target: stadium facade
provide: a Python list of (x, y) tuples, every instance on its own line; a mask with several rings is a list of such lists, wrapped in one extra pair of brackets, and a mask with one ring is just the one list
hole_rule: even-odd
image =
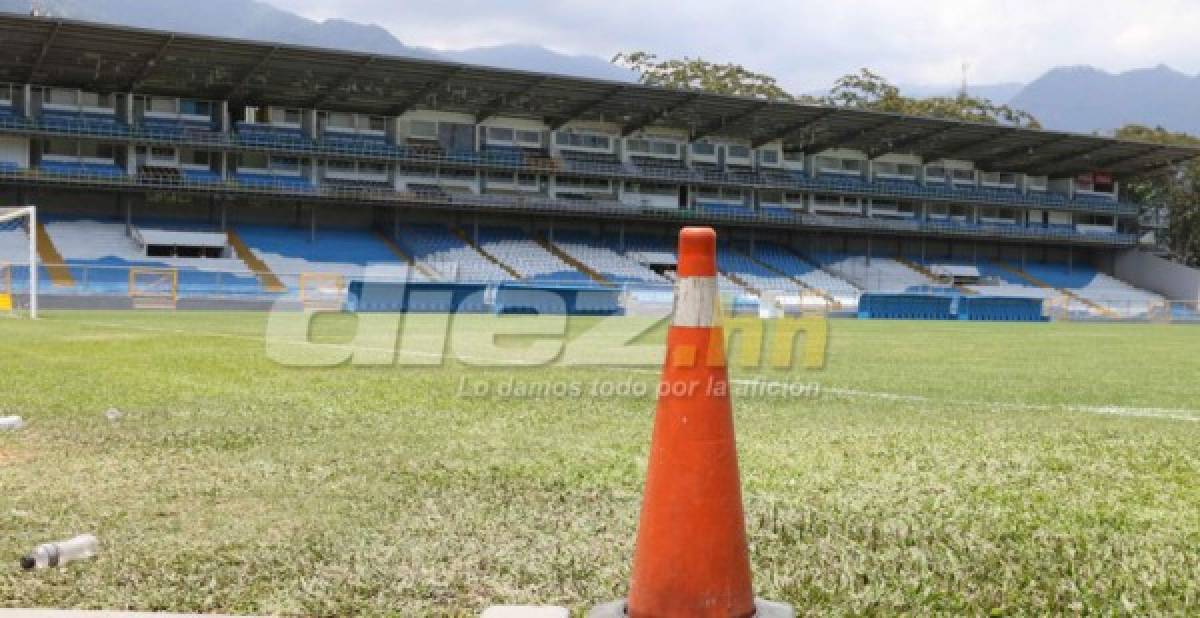
[(413, 59), (225, 39), (8, 14), (0, 18), (0, 203), (37, 205), (42, 215), (38, 230), (0, 229), (0, 263), (19, 254), (21, 235), (38, 234), (51, 296), (136, 296), (137, 271), (174, 271), (173, 294), (260, 297), (298, 293), (303, 274), (357, 275), (366, 264), (390, 265), (422, 280), (479, 283), (652, 284), (670, 282), (673, 260), (669, 237), (680, 224), (710, 224), (723, 231), (722, 285), (733, 294), (820, 297), (833, 306), (853, 307), (864, 292), (950, 289), (971, 295), (1062, 298), (1080, 312), (1111, 316), (1144, 315), (1163, 300), (1188, 300), (1189, 274), (1140, 276), (1154, 264), (1131, 258), (1145, 232), (1139, 205), (1122, 200), (1121, 183), (1197, 157), (1199, 150), (1100, 137), (813, 106)]

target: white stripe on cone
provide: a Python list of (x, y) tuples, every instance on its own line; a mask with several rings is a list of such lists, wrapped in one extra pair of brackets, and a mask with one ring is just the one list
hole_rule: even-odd
[(676, 286), (675, 301), (672, 325), (684, 327), (712, 327), (716, 325), (718, 320), (718, 287), (716, 277), (685, 277), (678, 280)]

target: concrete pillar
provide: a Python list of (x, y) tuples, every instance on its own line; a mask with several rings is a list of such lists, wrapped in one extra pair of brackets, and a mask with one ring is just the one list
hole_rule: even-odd
[(304, 127), (303, 129), (310, 138), (316, 139), (319, 137), (318, 130), (318, 115), (316, 110), (302, 110), (304, 121)]
[(133, 224), (133, 217), (131, 200), (128, 195), (121, 194), (118, 198), (120, 205), (120, 207), (123, 211), (126, 224), (126, 234), (131, 236)]

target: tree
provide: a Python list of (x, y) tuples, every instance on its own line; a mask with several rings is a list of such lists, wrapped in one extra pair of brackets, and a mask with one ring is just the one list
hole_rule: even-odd
[(792, 95), (782, 88), (774, 77), (749, 70), (738, 64), (717, 64), (700, 59), (660, 60), (656, 55), (641, 51), (616, 54), (612, 61), (638, 73), (642, 84), (689, 90), (697, 90), (777, 101), (798, 102), (938, 118), (1036, 128), (1041, 126), (1030, 113), (971, 96), (918, 98), (904, 96), (897, 87), (881, 76), (865, 68), (837, 79), (826, 96), (817, 97)]
[(1041, 128), (1040, 123), (1029, 113), (1006, 105), (996, 104), (987, 99), (961, 94), (955, 97), (940, 97), (916, 98), (904, 96), (899, 89), (885, 78), (864, 67), (857, 73), (848, 74), (836, 80), (828, 96), (822, 98), (822, 102), (834, 106), (936, 118), (1033, 128)]
[(685, 58), (660, 61), (656, 55), (641, 51), (618, 53), (611, 61), (639, 73), (639, 81), (644, 84), (686, 90), (697, 90), (722, 94), (751, 97), (774, 101), (796, 101), (795, 97), (784, 90), (773, 77), (751, 71), (738, 64), (718, 64), (699, 59)]
[[(1125, 192), (1133, 201), (1143, 204), (1143, 210), (1164, 207), (1167, 211), (1166, 247), (1174, 259), (1191, 266), (1200, 266), (1200, 158), (1166, 169), (1162, 173), (1137, 179), (1126, 183)], [(1152, 128), (1136, 124), (1129, 124), (1116, 131), (1116, 138), (1167, 145), (1200, 147), (1200, 138), (1185, 133), (1171, 132), (1161, 127)]]

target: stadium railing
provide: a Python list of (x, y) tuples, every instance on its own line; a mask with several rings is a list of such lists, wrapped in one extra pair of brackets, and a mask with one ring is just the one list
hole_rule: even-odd
[[(341, 294), (353, 281), (370, 281), (395, 284), (423, 282), (387, 276), (367, 276), (365, 267), (361, 274), (353, 272), (273, 272), (284, 285), (282, 292), (268, 291), (256, 273), (249, 271), (230, 271), (171, 265), (148, 258), (144, 261), (119, 265), (72, 260), (65, 265), (74, 277), (71, 285), (55, 285), (42, 265), (41, 294), (47, 296), (87, 298), (134, 298), (139, 291), (131, 287), (131, 273), (150, 270), (176, 273), (174, 294), (181, 300), (240, 301), (259, 301), (268, 303), (282, 299), (303, 303), (311, 289), (308, 280), (337, 278)], [(1063, 321), (1119, 321), (1200, 324), (1200, 302), (1111, 300), (1091, 299), (1087, 302), (1052, 293), (1044, 299), (1044, 316)], [(862, 305), (861, 310), (871, 317), (903, 317), (951, 319), (943, 310), (948, 299), (1001, 298), (987, 295), (973, 296), (955, 288), (933, 285), (902, 288), (891, 284), (883, 277), (866, 276), (865, 280), (857, 280), (868, 296), (884, 297), (886, 305)], [(657, 295), (667, 306), (672, 295), (670, 285), (644, 282), (628, 282), (615, 286), (592, 286), (583, 281), (569, 283), (516, 281), (504, 282), (479, 282), (461, 281), (442, 284), (522, 289), (558, 288), (609, 290), (619, 290), (626, 303), (643, 304)], [(970, 311), (971, 319), (1031, 320), (1026, 300), (1009, 297), (1008, 306), (989, 308), (989, 312)], [(28, 267), (24, 264), (10, 264), (5, 270), (4, 291), (20, 295), (28, 292)], [(765, 290), (784, 297), (792, 293), (784, 290)], [(374, 307), (378, 310), (392, 310), (396, 308)]]
[(115, 175), (106, 168), (104, 173), (81, 167), (51, 172), (35, 169), (0, 168), (0, 180), (16, 180), (40, 184), (109, 189), (127, 187), (132, 188), (203, 192), (218, 191), (228, 194), (263, 195), (338, 202), (401, 203), (416, 206), (452, 206), (459, 209), (496, 212), (511, 211), (555, 213), (618, 218), (634, 216), (641, 219), (683, 222), (714, 222), (803, 226), (855, 231), (868, 230), (933, 233), (945, 236), (984, 237), (1039, 240), (1054, 239), (1101, 245), (1133, 246), (1137, 241), (1137, 235), (1009, 225), (956, 223), (860, 217), (839, 217), (797, 212), (783, 212), (779, 209), (728, 209), (717, 212), (703, 210), (655, 208), (602, 199), (576, 200), (531, 196), (421, 191), (396, 191), (386, 187), (309, 185), (278, 177), (255, 177), (249, 182), (182, 175), (175, 177), (158, 177)]
[[(187, 128), (182, 131), (157, 125), (131, 126), (120, 123), (110, 125), (85, 122), (58, 122), (50, 123), (11, 115), (0, 117), (0, 130), (18, 133), (130, 140), (136, 143), (215, 148), (236, 151), (258, 151), (292, 155), (346, 157), (376, 161), (517, 171), (566, 175), (710, 184), (729, 187), (783, 190), (825, 191), (857, 196), (975, 203), (1006, 206), (1046, 207), (1080, 212), (1114, 214), (1137, 214), (1140, 208), (1135, 204), (1089, 196), (1085, 199), (1068, 200), (1062, 195), (963, 185), (922, 185), (913, 181), (820, 175), (813, 177), (804, 173), (770, 169), (755, 171), (731, 171), (718, 168), (697, 169), (671, 165), (627, 165), (581, 158), (515, 157), (510, 152), (444, 152), (392, 144), (381, 144), (375, 140), (348, 140), (343, 138), (320, 140), (292, 135), (280, 136), (258, 131), (251, 136)], [(548, 171), (547, 160), (554, 162), (553, 169)]]

